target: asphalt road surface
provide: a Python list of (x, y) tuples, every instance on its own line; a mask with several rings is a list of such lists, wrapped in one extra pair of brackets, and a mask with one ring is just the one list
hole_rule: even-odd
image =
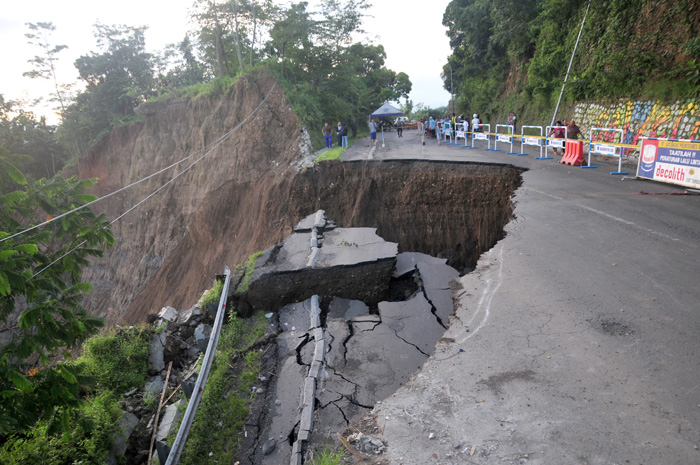
[[(458, 310), (435, 353), (410, 382), (376, 408), (377, 422), (389, 447), (384, 456), (393, 464), (700, 464), (700, 195), (682, 195), (685, 190), (676, 186), (632, 179), (636, 167), (629, 166), (630, 178), (608, 174), (617, 170), (617, 159), (597, 160), (598, 169), (584, 169), (557, 164), (556, 160), (535, 160), (536, 148), (530, 147), (528, 157), (441, 145), (430, 139), (424, 147), (414, 131), (405, 131), (401, 139), (391, 132), (373, 154), (375, 159), (444, 159), (504, 163), (528, 168), (514, 198), (515, 216), (506, 229), (507, 236), (481, 258), (475, 271), (460, 278), (453, 293)], [(342, 158), (367, 158), (369, 141), (358, 141)]]

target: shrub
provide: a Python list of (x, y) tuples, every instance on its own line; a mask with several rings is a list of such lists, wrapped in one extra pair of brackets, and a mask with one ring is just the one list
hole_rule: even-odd
[(106, 463), (105, 458), (112, 445), (112, 439), (118, 426), (122, 412), (118, 400), (108, 391), (88, 400), (81, 409), (74, 411), (72, 416), (73, 428), (63, 434), (53, 434), (49, 419), (37, 423), (24, 434), (10, 437), (0, 451), (0, 463), (8, 465), (41, 465), (88, 464), (102, 465)]
[(116, 394), (122, 394), (135, 387), (142, 388), (146, 380), (150, 333), (145, 327), (141, 327), (126, 331), (122, 330), (94, 337), (88, 340), (83, 346), (83, 354), (77, 361), (85, 367), (85, 373), (97, 380), (97, 391), (111, 390)]

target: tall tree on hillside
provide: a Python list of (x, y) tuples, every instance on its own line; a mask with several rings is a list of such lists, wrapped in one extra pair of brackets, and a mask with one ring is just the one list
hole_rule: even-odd
[(25, 23), (31, 32), (25, 34), (30, 44), (38, 47), (42, 50), (42, 54), (38, 55), (27, 61), (34, 66), (32, 70), (23, 73), (24, 76), (34, 79), (45, 79), (53, 81), (54, 91), (52, 95), (52, 101), (57, 101), (60, 106), (61, 113), (65, 112), (69, 97), (70, 87), (71, 86), (59, 83), (56, 72), (55, 63), (58, 60), (57, 55), (68, 46), (64, 45), (54, 45), (50, 43), (50, 37), (52, 32), (56, 29), (52, 22), (39, 22), (35, 23)]
[(80, 142), (80, 149), (85, 149), (99, 134), (117, 124), (124, 121), (134, 114), (134, 108), (154, 93), (153, 56), (145, 51), (145, 27), (111, 26), (98, 23), (95, 27), (95, 35), (100, 53), (92, 52), (77, 59), (75, 65), (79, 72), (80, 79), (86, 84), (85, 90), (78, 95), (74, 103), (68, 107), (61, 133)]

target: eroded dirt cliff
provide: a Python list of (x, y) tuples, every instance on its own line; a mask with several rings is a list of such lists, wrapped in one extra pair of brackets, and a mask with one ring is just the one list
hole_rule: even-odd
[[(243, 122), (239, 130), (219, 143), (201, 162), (112, 226), (117, 244), (87, 270), (85, 278), (97, 285), (88, 304), (91, 310), (106, 317), (109, 323), (141, 321), (164, 304), (183, 309), (192, 305), (223, 267), (241, 263), (252, 253), (282, 241), (301, 218), (322, 208), (343, 227), (376, 227), (383, 238), (399, 243), (399, 251), (417, 251), (446, 258), (457, 269), (472, 266), (480, 255), (503, 236), (502, 229), (512, 215), (511, 195), (520, 182), (520, 170), (511, 167), (461, 163), (399, 162), (327, 162), (299, 172), (294, 166), (304, 154), (305, 137), (279, 85), (268, 74), (244, 77), (227, 95), (168, 105), (137, 123), (114, 130), (79, 162), (79, 176), (101, 178), (95, 193), (102, 195), (139, 180), (211, 144)], [(130, 208), (196, 159), (201, 153), (181, 165), (97, 204), (97, 208), (113, 218)]]

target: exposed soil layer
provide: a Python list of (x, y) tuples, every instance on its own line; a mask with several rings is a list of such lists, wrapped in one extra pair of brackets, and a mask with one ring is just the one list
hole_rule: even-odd
[(447, 259), (449, 265), (459, 270), (474, 266), (479, 256), (504, 236), (503, 228), (512, 216), (511, 195), (520, 184), (520, 170), (509, 166), (481, 164), (405, 161), (384, 162), (324, 163), (297, 176), (290, 193), (290, 216), (300, 218), (317, 209), (322, 209), (342, 227), (376, 227), (378, 236), (399, 244), (399, 252), (412, 251)]

